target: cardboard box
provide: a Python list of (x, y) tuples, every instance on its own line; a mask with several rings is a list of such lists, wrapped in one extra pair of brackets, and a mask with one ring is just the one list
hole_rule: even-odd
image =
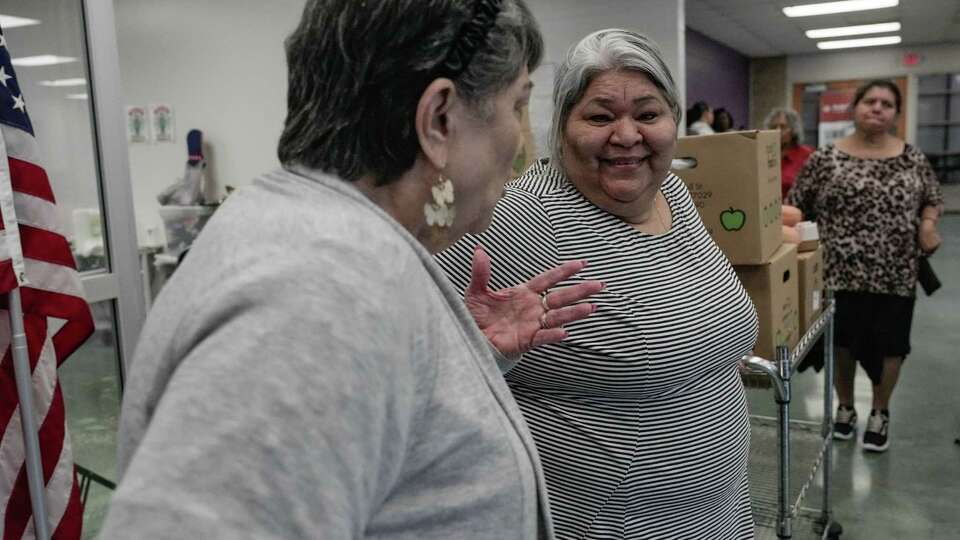
[(781, 221), (780, 148), (779, 130), (734, 132), (679, 138), (675, 159), (695, 159), (696, 167), (673, 171), (683, 180), (691, 194), (707, 230), (733, 265), (761, 264), (768, 260), (782, 242)]
[(798, 252), (807, 252), (817, 250), (819, 247), (819, 236), (817, 224), (816, 222), (806, 221), (800, 221), (795, 227), (798, 233), (800, 240), (798, 247)]
[(823, 249), (819, 248), (814, 251), (802, 252), (797, 255), (799, 277), (798, 281), (800, 302), (799, 306), (800, 328), (800, 336), (804, 334), (821, 312), (823, 306), (824, 292), (823, 269)]
[(796, 244), (783, 244), (768, 261), (761, 265), (735, 266), (734, 268), (756, 308), (760, 324), (758, 341), (754, 349), (754, 354), (769, 360), (776, 360), (775, 346), (782, 344), (786, 345), (792, 350), (796, 345), (800, 337), (798, 273)]

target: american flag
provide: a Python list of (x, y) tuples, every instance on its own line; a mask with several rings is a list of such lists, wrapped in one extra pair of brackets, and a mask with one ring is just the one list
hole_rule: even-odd
[(0, 236), (0, 348), (3, 354), (0, 364), (0, 532), (0, 540), (35, 538), (25, 464), (24, 446), (11, 350), (11, 338), (7, 292), (20, 286), (32, 380), (49, 522), (54, 539), (75, 539), (81, 536), (82, 510), (66, 420), (64, 401), (57, 375), (57, 367), (93, 333), (93, 319), (86, 301), (49, 181), (41, 162), (30, 119), (12, 65), (5, 38), (0, 30), (0, 209), (2, 213)]

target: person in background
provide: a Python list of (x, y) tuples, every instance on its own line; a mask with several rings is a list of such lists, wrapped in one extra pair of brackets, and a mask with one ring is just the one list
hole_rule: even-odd
[(714, 120), (714, 115), (713, 111), (707, 103), (703, 101), (697, 101), (687, 112), (687, 119), (688, 125), (687, 127), (688, 135), (702, 135), (713, 134), (714, 130), (711, 126)]
[(858, 415), (854, 407), (854, 385), (857, 360), (863, 366), (872, 384), (872, 407), (863, 436), (863, 449), (881, 453), (889, 447), (890, 401), (904, 361), (910, 350), (910, 337), (920, 256), (932, 254), (942, 242), (936, 226), (942, 209), (942, 195), (936, 176), (922, 151), (891, 134), (903, 104), (899, 87), (887, 80), (873, 80), (857, 89), (852, 104), (855, 132), (815, 151), (808, 159), (787, 196), (787, 204), (798, 207), (810, 219), (816, 219), (825, 251), (825, 287), (835, 292), (835, 344), (837, 348), (837, 369), (835, 383), (839, 404), (835, 417), (834, 437), (847, 441), (856, 435)]
[(734, 129), (734, 121), (730, 112), (724, 108), (719, 108), (714, 111), (714, 119), (711, 126), (715, 133), (721, 133), (731, 131)]
[(550, 157), (534, 163), (521, 178), (509, 184), (488, 231), (468, 236), (436, 257), (459, 291), (469, 292), (471, 254), (480, 244), (493, 253), (496, 286), (514, 286), (568, 258), (588, 258), (592, 264), (567, 286), (588, 278), (603, 281), (608, 287), (591, 300), (599, 307), (591, 318), (568, 325), (569, 339), (528, 352), (525, 361), (506, 376), (531, 428), (543, 461), (558, 539), (748, 539), (754, 536), (747, 478), (749, 424), (738, 362), (753, 349), (758, 330), (756, 311), (725, 257), (711, 239), (683, 182), (670, 172), (681, 114), (676, 85), (655, 43), (640, 34), (618, 28), (591, 33), (570, 49), (555, 75)]
[(801, 118), (797, 112), (788, 108), (774, 108), (767, 115), (763, 123), (765, 129), (780, 129), (781, 157), (781, 186), (783, 199), (785, 199), (797, 176), (807, 159), (813, 152), (815, 148), (803, 144), (804, 132)]
[(523, 0), (436, 0), (428, 3), (414, 0), (310, 0), (286, 46), (289, 73), (287, 119), (277, 150), (284, 169), (264, 175), (231, 195), (209, 222), (149, 314), (126, 385), (121, 420), (118, 465), (120, 479), (101, 538), (199, 539), (222, 538), (347, 539), (473, 538), (523, 540), (552, 537), (545, 487), (534, 442), (501, 374), (531, 347), (564, 339), (563, 325), (589, 315), (594, 306), (579, 301), (602, 288), (598, 281), (582, 281), (568, 289), (554, 286), (584, 268), (582, 260), (555, 266), (512, 288), (490, 291), (489, 256), (477, 249), (465, 305), (430, 256), (469, 232), (483, 231), (504, 188), (521, 135), (521, 114), (532, 90), (529, 75), (542, 58), (542, 36)]

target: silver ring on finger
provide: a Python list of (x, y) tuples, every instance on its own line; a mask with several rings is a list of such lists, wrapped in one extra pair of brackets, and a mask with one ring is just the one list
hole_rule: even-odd
[(547, 313), (545, 312), (540, 316), (539, 321), (541, 330), (542, 329), (546, 329), (548, 328), (547, 317)]
[(541, 304), (543, 308), (544, 312), (550, 311), (550, 307), (548, 305), (547, 297), (547, 293), (545, 292), (541, 294)]

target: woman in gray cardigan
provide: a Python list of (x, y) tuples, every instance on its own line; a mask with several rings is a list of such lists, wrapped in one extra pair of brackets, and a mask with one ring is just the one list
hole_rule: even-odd
[(288, 115), (278, 152), (285, 169), (264, 175), (231, 196), (212, 219), (158, 299), (147, 322), (125, 387), (119, 456), (120, 481), (102, 538), (231, 538), (526, 539), (553, 536), (537, 454), (519, 410), (500, 375), (529, 348), (565, 338), (564, 324), (588, 316), (594, 306), (580, 301), (603, 288), (599, 281), (552, 289), (584, 267), (584, 261), (569, 262), (508, 290), (488, 290), (490, 260), (481, 249), (475, 252), (474, 278), (464, 303), (430, 257), (466, 233), (484, 230), (507, 179), (520, 135), (520, 113), (530, 94), (529, 73), (542, 57), (542, 38), (523, 0), (309, 0), (298, 28), (286, 42), (289, 71)]

